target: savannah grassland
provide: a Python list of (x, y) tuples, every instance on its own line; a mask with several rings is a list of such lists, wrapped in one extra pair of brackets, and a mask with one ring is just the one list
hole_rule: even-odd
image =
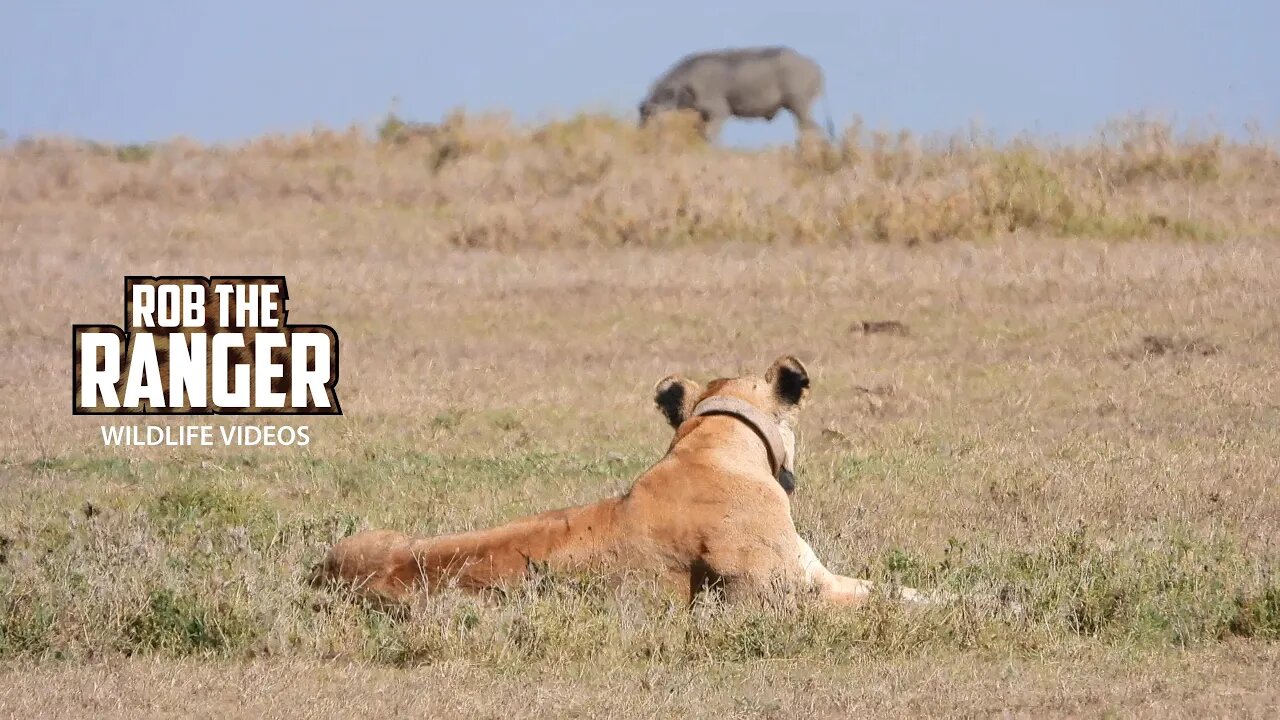
[[(10, 144), (0, 155), (0, 387), (0, 715), (135, 715), (754, 716), (945, 715), (1232, 716), (1274, 712), (1280, 631), (1280, 156), (1264, 142), (1181, 135), (1141, 122), (1117, 123), (1086, 144), (992, 143), (974, 131), (942, 139), (876, 134), (851, 125), (833, 146), (810, 143), (758, 151), (700, 147), (678, 119), (643, 135), (610, 118), (588, 116), (532, 127), (458, 114), (432, 127), (389, 119), (375, 135), (323, 131), (214, 148), (183, 141), (120, 148), (53, 139)], [(762, 369), (781, 352), (799, 355), (813, 373), (812, 401), (801, 418), (796, 524), (833, 571), (895, 583), (1005, 596), (1026, 606), (1020, 615), (970, 603), (917, 612), (880, 600), (863, 610), (684, 607), (637, 579), (618, 586), (590, 577), (541, 578), (489, 601), (444, 593), (418, 602), (409, 618), (388, 616), (302, 582), (331, 541), (366, 526), (430, 533), (467, 529), (619, 492), (662, 453), (671, 434), (650, 400), (653, 382), (674, 371), (700, 379)], [(299, 449), (104, 449), (97, 420), (69, 414), (70, 324), (120, 321), (124, 274), (286, 274), (292, 322), (328, 322), (341, 336), (341, 418), (310, 419), (312, 445)]]

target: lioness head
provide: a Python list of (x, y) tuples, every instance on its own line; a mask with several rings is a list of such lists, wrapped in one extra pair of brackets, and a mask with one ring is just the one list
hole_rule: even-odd
[(655, 403), (672, 427), (677, 430), (692, 414), (696, 406), (706, 398), (714, 396), (726, 396), (745, 401), (772, 418), (776, 424), (785, 450), (777, 480), (789, 494), (794, 490), (795, 443), (794, 422), (809, 390), (810, 382), (807, 370), (798, 359), (790, 355), (784, 355), (775, 360), (762, 376), (752, 375), (715, 379), (703, 386), (695, 381), (679, 375), (669, 375), (654, 385)]

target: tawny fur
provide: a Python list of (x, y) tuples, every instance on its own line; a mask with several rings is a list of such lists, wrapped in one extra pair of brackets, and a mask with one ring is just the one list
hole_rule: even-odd
[[(656, 574), (673, 590), (690, 599), (705, 584), (716, 583), (730, 596), (811, 592), (830, 602), (849, 605), (863, 603), (874, 590), (869, 582), (833, 574), (825, 568), (794, 528), (789, 498), (772, 473), (765, 444), (754, 430), (736, 417), (718, 415), (689, 417), (694, 406), (704, 398), (719, 394), (745, 400), (777, 421), (788, 446), (784, 467), (792, 468), (795, 450), (791, 425), (808, 391), (808, 373), (796, 358), (784, 355), (761, 376), (751, 375), (715, 380), (704, 388), (690, 380), (670, 375), (655, 386), (655, 400), (676, 432), (666, 455), (637, 478), (627, 493), (587, 505), (545, 512), (488, 529), (424, 538), (384, 529), (358, 533), (335, 544), (319, 568), (315, 579), (344, 581), (365, 596), (399, 602), (415, 592), (451, 584), (470, 590), (484, 590), (522, 581), (534, 563), (556, 571), (638, 571)], [(924, 600), (915, 590), (903, 589), (904, 600)]]

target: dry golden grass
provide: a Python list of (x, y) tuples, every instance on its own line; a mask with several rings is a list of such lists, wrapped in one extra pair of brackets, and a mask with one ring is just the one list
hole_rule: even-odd
[(133, 719), (142, 716), (221, 718), (372, 716), (522, 718), (563, 717), (751, 718), (758, 717), (839, 718), (872, 716), (953, 717), (1142, 717), (1151, 719), (1264, 716), (1280, 702), (1273, 680), (1278, 657), (1276, 649), (1227, 646), (1199, 653), (1177, 651), (1121, 657), (1078, 647), (1058, 655), (1054, 662), (951, 654), (891, 659), (864, 665), (818, 665), (781, 660), (686, 667), (658, 664), (639, 667), (599, 667), (575, 674), (533, 665), (514, 672), (459, 662), (443, 662), (407, 671), (365, 664), (321, 663), (287, 660), (245, 663), (158, 660), (154, 659), (43, 668), (14, 674), (0, 689), (0, 710), (24, 717), (67, 715)]
[(865, 132), (855, 121), (834, 144), (812, 137), (794, 146), (747, 153), (702, 145), (688, 117), (669, 116), (644, 133), (613, 117), (586, 115), (537, 127), (516, 126), (500, 116), (469, 117), (458, 112), (437, 125), (408, 124), (390, 115), (374, 140), (354, 128), (344, 133), (321, 130), (295, 137), (271, 137), (230, 148), (205, 148), (187, 141), (115, 148), (56, 139), (26, 141), (0, 155), (0, 198), (25, 205), (72, 202), (103, 208), (123, 202), (200, 207), (283, 203), (337, 212), (352, 206), (377, 210), (389, 225), (422, 245), (496, 248), (608, 246), (668, 247), (733, 239), (759, 244), (844, 245), (866, 239), (907, 244), (1029, 233), (1101, 238), (1168, 237), (1200, 239), (1271, 233), (1280, 226), (1280, 154), (1263, 141), (1232, 142), (1218, 135), (1177, 137), (1167, 126), (1138, 119), (1112, 123), (1087, 144), (1067, 145), (1023, 140), (999, 147), (977, 131), (939, 139)]
[[(701, 147), (677, 130), (644, 135), (597, 117), (520, 131), (493, 119), (457, 118), (439, 128), (389, 126), (382, 141), (322, 133), (222, 149), (172, 143), (149, 149), (97, 149), (43, 140), (0, 155), (0, 385), (0, 710), (18, 714), (223, 714), (227, 702), (249, 715), (283, 713), (308, 696), (335, 713), (357, 704), (414, 714), (784, 715), (921, 714), (1256, 714), (1272, 709), (1280, 620), (1280, 459), (1280, 374), (1276, 156), (1266, 146), (1175, 140), (1148, 126), (1130, 146), (913, 149), (911, 142), (864, 142), (849, 130), (842, 145), (743, 153)], [(614, 588), (587, 577), (537, 583), (497, 603), (446, 595), (424, 600), (407, 620), (386, 617), (303, 585), (304, 572), (332, 540), (359, 527), (386, 526), (427, 533), (469, 528), (622, 490), (670, 439), (647, 393), (670, 371), (702, 378), (761, 367), (782, 351), (799, 354), (814, 373), (813, 405), (802, 415), (797, 524), (832, 570), (921, 586), (1008, 593), (1029, 607), (1022, 618), (964, 606), (915, 613), (884, 603), (863, 611), (682, 608), (638, 582)], [(292, 322), (329, 322), (341, 335), (343, 417), (313, 419), (308, 449), (103, 449), (96, 419), (69, 415), (70, 324), (119, 321), (123, 274), (285, 274)]]

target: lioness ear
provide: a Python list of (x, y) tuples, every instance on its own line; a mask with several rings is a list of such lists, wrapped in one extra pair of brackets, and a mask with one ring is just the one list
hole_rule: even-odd
[(691, 380), (675, 375), (671, 375), (660, 380), (654, 387), (654, 402), (673, 428), (678, 428), (691, 414), (697, 398), (701, 393), (702, 389), (699, 384)]
[(792, 355), (785, 355), (778, 358), (768, 370), (765, 375), (765, 380), (773, 386), (775, 395), (784, 405), (794, 406), (799, 404), (807, 394), (810, 383), (808, 372), (802, 363)]

